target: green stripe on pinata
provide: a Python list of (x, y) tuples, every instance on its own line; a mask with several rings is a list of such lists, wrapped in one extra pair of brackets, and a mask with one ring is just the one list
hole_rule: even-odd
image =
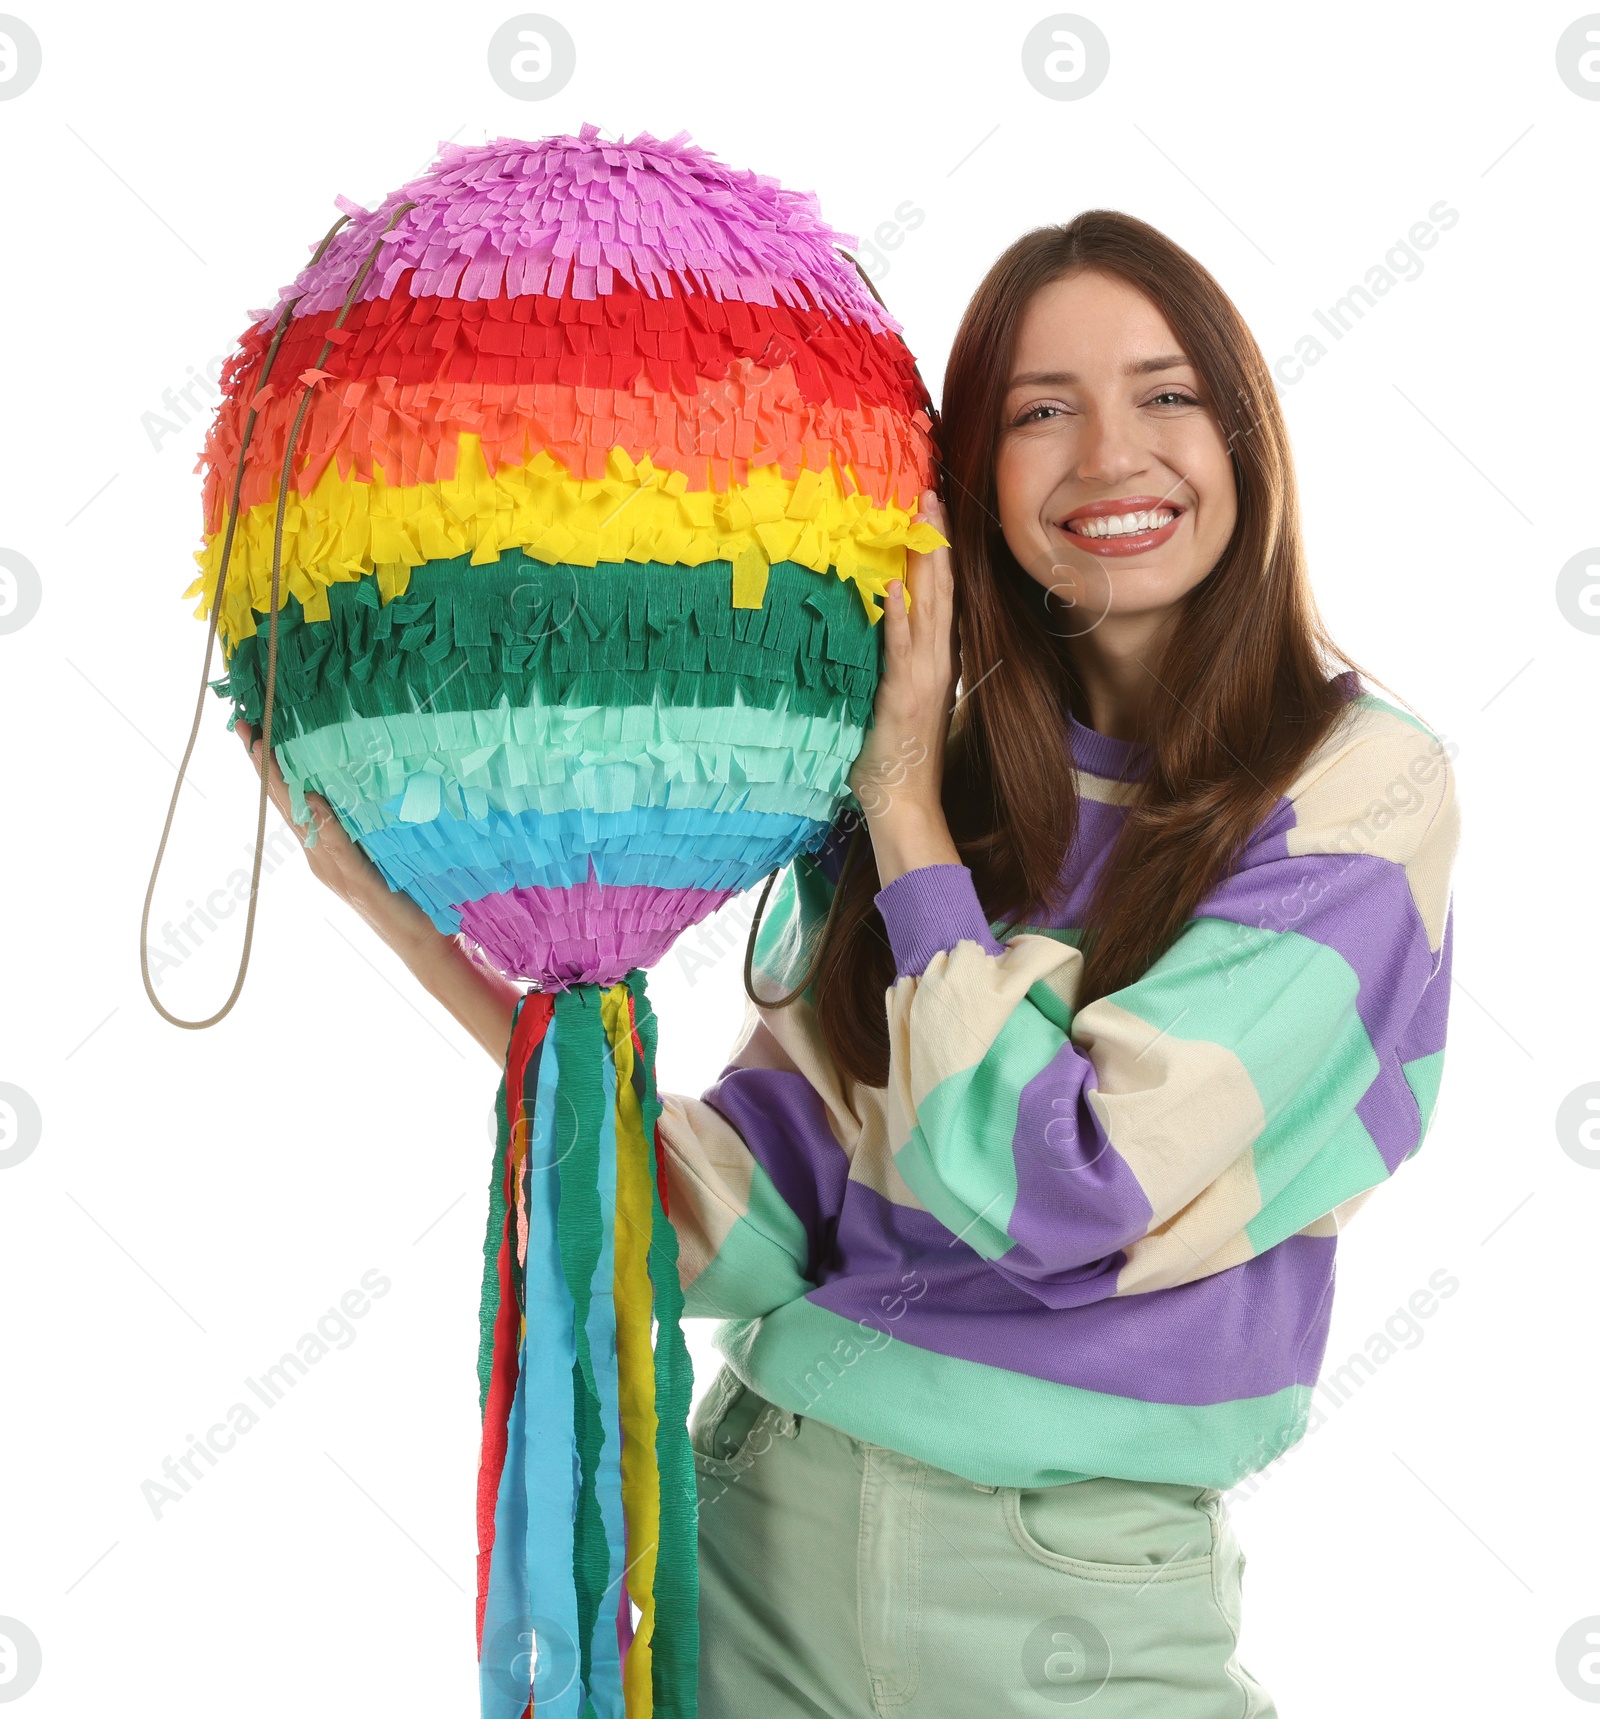
[[(743, 704), (842, 715), (859, 727), (870, 718), (878, 671), (878, 639), (851, 582), (786, 561), (773, 564), (761, 609), (734, 609), (730, 603), (732, 564), (726, 560), (689, 567), (656, 563), (546, 564), (516, 549), (478, 567), (466, 556), (413, 567), (406, 592), (383, 604), (375, 577), (367, 575), (327, 587), (328, 618), (307, 622), (300, 598), (288, 597), (279, 613), (275, 738), (286, 739), (356, 716), (488, 709), (502, 701), (587, 706)], [(264, 615), (255, 634), (236, 643), (226, 675), (211, 684), (248, 722), (261, 723), (269, 632)]]

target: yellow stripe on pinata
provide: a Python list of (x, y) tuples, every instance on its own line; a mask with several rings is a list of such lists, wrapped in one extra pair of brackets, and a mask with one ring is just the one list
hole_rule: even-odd
[[(522, 467), (503, 466), (491, 476), (475, 433), (460, 434), (455, 479), (408, 485), (346, 480), (331, 460), (307, 497), (292, 489), (285, 510), (280, 602), (299, 598), (309, 620), (326, 619), (328, 585), (375, 575), (384, 602), (407, 589), (410, 567), (470, 553), (473, 564), (489, 563), (515, 547), (544, 562), (583, 565), (634, 560), (693, 566), (719, 559), (736, 563), (734, 606), (760, 607), (767, 565), (785, 560), (854, 581), (869, 615), (876, 620), (888, 580), (905, 576), (906, 548), (927, 552), (945, 541), (933, 527), (899, 506), (878, 507), (835, 465), (786, 479), (777, 466), (752, 467), (749, 482), (723, 492), (689, 489), (684, 474), (633, 461), (622, 447), (611, 449), (603, 479), (575, 480), (545, 449)], [(259, 503), (242, 514), (235, 535), (219, 627), (225, 648), (254, 633), (269, 604), (276, 501)], [(202, 572), (183, 595), (201, 597), (196, 616), (208, 615), (226, 530), (211, 535), (195, 557)]]

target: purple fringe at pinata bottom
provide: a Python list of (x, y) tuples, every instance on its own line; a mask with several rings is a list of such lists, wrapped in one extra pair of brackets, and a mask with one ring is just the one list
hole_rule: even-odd
[(708, 916), (737, 892), (733, 891), (601, 884), (593, 879), (564, 888), (518, 887), (460, 906), (461, 931), (480, 946), (488, 960), (508, 977), (550, 991), (587, 983), (607, 986), (620, 982), (630, 970), (652, 966), (683, 931)]

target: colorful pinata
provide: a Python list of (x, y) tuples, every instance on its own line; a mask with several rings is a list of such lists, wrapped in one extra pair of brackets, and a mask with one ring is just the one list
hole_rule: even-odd
[(534, 985), (517, 1007), (500, 1095), (482, 1307), (478, 1629), (485, 1719), (677, 1719), (696, 1711), (696, 1490), (685, 1425), (692, 1383), (655, 1133), (654, 1026), (642, 974), (686, 928), (822, 839), (845, 801), (877, 683), (880, 600), (907, 553), (943, 541), (914, 515), (933, 468), (926, 397), (910, 353), (810, 198), (720, 163), (683, 136), (608, 143), (589, 125), (577, 136), (443, 148), (433, 168), (368, 211), (339, 199), (345, 218), (231, 357), (205, 455), (206, 543), (190, 595), (217, 609), (232, 715), (265, 726), (302, 821), (308, 788), (325, 796), (388, 881), (505, 974)]

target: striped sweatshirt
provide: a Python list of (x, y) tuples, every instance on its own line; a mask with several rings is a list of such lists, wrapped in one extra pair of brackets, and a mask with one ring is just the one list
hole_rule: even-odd
[[(933, 865), (906, 873), (877, 895), (899, 975), (885, 996), (891, 1051), (886, 1088), (849, 1083), (828, 1058), (809, 994), (785, 1010), (750, 1008), (729, 1065), (701, 1099), (664, 1095), (659, 1132), (688, 1315), (720, 1319), (713, 1341), (741, 1379), (776, 1404), (988, 1485), (1037, 1487), (1101, 1476), (1226, 1488), (1272, 1462), (1304, 1434), (1328, 1334), (1338, 1233), (1370, 1194), (1421, 1147), (1439, 1089), (1448, 1011), (1457, 808), (1447, 747), (1426, 727), (1361, 687), (1352, 671), (1338, 722), (1165, 953), (1134, 983), (1078, 1008), (1080, 917), (1148, 760), (1148, 749), (1071, 723), (1070, 743), (1082, 814), (1051, 914), (999, 940), (964, 865)], [(776, 887), (755, 953), (757, 994), (780, 996), (800, 977), (838, 869), (824, 854), (795, 860)]]

